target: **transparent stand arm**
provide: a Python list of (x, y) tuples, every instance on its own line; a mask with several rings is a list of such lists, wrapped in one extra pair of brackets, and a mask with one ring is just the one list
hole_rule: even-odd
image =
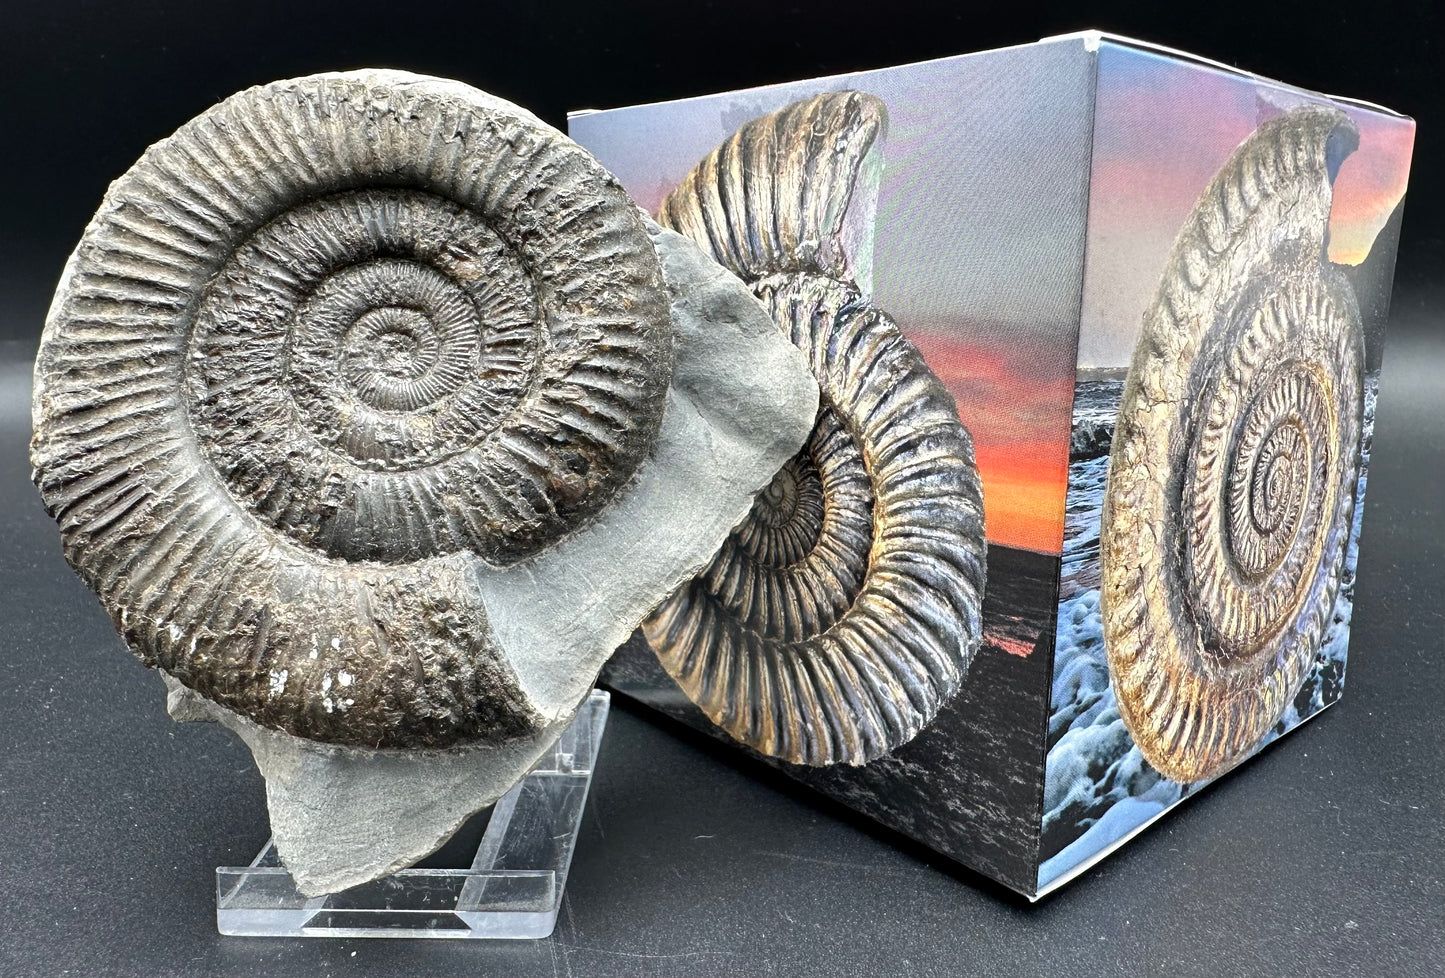
[(221, 934), (244, 936), (474, 938), (543, 938), (554, 930), (609, 707), (609, 694), (595, 689), (550, 753), (523, 781), (496, 803), (470, 868), (408, 869), (348, 890), (310, 899), (300, 894), (269, 841), (250, 866), (217, 868), (217, 926)]

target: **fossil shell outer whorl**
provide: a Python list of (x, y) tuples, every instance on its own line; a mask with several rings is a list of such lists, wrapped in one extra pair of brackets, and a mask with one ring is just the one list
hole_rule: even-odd
[(588, 522), (628, 483), (658, 436), (672, 367), (672, 333), (661, 269), (642, 216), (611, 176), (582, 149), (520, 109), (462, 85), (393, 71), (312, 76), (251, 89), (222, 102), (153, 147), (112, 186), (69, 263), (47, 322), (36, 370), (34, 478), (63, 535), (67, 559), (101, 598), (133, 651), (194, 690), (264, 726), (318, 741), (373, 747), (436, 747), (503, 740), (541, 726), (495, 648), (474, 575), (536, 555)]
[(1215, 776), (1244, 758), (1279, 719), (1304, 678), (1331, 617), (1350, 531), (1360, 464), (1363, 340), (1353, 291), (1324, 260), (1333, 175), (1359, 139), (1352, 123), (1337, 109), (1301, 108), (1261, 125), (1212, 179), (1176, 242), (1155, 301), (1148, 312), (1127, 379), (1112, 450), (1102, 523), (1103, 619), (1109, 667), (1121, 715), (1147, 760), (1168, 777), (1187, 783)]
[(980, 640), (985, 567), (982, 497), (971, 441), (946, 390), (887, 316), (870, 305), (850, 276), (865, 271), (878, 169), (872, 151), (885, 122), (880, 100), (848, 91), (818, 96), (749, 123), (704, 160), (663, 203), (659, 220), (690, 236), (750, 283), (785, 333), (808, 355), (822, 394), (819, 416), (806, 447), (780, 471), (706, 571), (666, 601), (642, 626), (649, 643), (680, 687), (728, 734), (765, 754), (802, 764), (867, 763), (913, 738), (955, 692)]
[(827, 93), (794, 103), (744, 125), (700, 162), (659, 207), (659, 223), (691, 238), (746, 282), (780, 272), (811, 273), (869, 288), (874, 220), (881, 165), (881, 144), (888, 119), (883, 101), (861, 92)]

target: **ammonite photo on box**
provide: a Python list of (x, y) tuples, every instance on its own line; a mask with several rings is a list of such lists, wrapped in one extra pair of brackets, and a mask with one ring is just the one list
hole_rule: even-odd
[(1115, 427), (1101, 526), (1102, 611), (1112, 681), (1122, 718), (1149, 763), (1174, 781), (1199, 781), (1224, 771), (1257, 745), (1297, 692), (1319, 646), (1338, 590), (1354, 505), (1361, 449), (1363, 339), (1353, 289), (1324, 257), (1332, 175), (1359, 139), (1345, 113), (1332, 108), (1300, 108), (1264, 123), (1213, 178), (1178, 239), (1137, 345)]
[(887, 119), (882, 100), (858, 91), (819, 94), (747, 123), (685, 176), (659, 208), (659, 222), (688, 235), (751, 285), (786, 335), (808, 355), (823, 392), (817, 423), (804, 449), (783, 468), (710, 566), (644, 622), (643, 633), (669, 673), (715, 724), (761, 753), (799, 764), (866, 763), (911, 740), (955, 693), (980, 642), (986, 567), (982, 494), (972, 444), (950, 395), (891, 319), (868, 299), (880, 151)]
[[(1039, 883), (1045, 886), (1337, 698), (1341, 690), (1390, 267), (1370, 259), (1376, 249), (1393, 256), (1409, 128), (1305, 99), (1296, 93), (1221, 72), (1192, 70), (1148, 52), (1109, 47), (1101, 56), (1085, 307), (1081, 329)], [(1190, 118), (1227, 111), (1228, 126), (1191, 127)]]

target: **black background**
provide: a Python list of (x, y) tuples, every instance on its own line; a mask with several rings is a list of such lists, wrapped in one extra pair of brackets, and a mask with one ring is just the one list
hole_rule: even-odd
[(31, 337), (43, 318), (49, 290), (28, 287), (38, 280), (53, 283), (109, 182), (126, 170), (145, 148), (222, 98), (251, 85), (319, 71), (371, 66), (403, 68), (462, 80), (526, 107), (561, 129), (569, 109), (613, 107), (915, 61), (1036, 40), (1043, 36), (1094, 27), (1168, 45), (1310, 89), (1373, 101), (1418, 118), (1417, 162), (1404, 223), (1405, 253), (1445, 228), (1439, 162), (1444, 152), (1445, 21), (1436, 2), (1146, 0), (1134, 3), (969, 2), (913, 3), (902, 0), (796, 3), (738, 2), (539, 3), (435, 2), (420, 0), (154, 2), (7, 0), (0, 26), (0, 75), (5, 87), (0, 191), (4, 196), (0, 270), (7, 295), (31, 303), (5, 322), (5, 335)]
[[(0, 23), (0, 379), (0, 926), (0, 974), (700, 973), (1439, 974), (1445, 967), (1445, 821), (1442, 817), (1442, 598), (1445, 558), (1440, 486), (1445, 478), (1442, 172), (1445, 21), (1436, 3), (822, 3), (446, 4), (254, 0), (249, 3), (6, 3)], [(1198, 797), (1065, 892), (1033, 907), (700, 738), (626, 706), (615, 707), (558, 935), (538, 943), (291, 942), (215, 936), (211, 867), (248, 860), (266, 836), (262, 787), (243, 748), (217, 728), (172, 725), (162, 712), (160, 683), (126, 656), (97, 605), (60, 561), (57, 535), (27, 481), (28, 364), (56, 278), (106, 187), (150, 144), (223, 97), (252, 84), (323, 70), (382, 65), (454, 77), (524, 105), (561, 128), (569, 109), (623, 105), (953, 55), (1093, 26), (1159, 42), (1309, 88), (1376, 101), (1420, 121), (1385, 363), (1360, 565), (1348, 690), (1343, 702)]]

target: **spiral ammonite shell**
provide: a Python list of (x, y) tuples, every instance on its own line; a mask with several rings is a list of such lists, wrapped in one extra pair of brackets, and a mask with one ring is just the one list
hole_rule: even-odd
[(313, 76), (251, 89), (226, 100), (153, 147), (114, 185), (72, 257), (51, 312), (36, 367), (34, 478), (62, 530), (67, 558), (103, 601), (134, 652), (199, 693), (265, 726), (322, 742), (373, 747), (439, 747), (501, 739), (537, 724), (494, 645), (472, 576), (482, 567), (515, 564), (544, 550), (596, 517), (648, 456), (660, 425), (672, 367), (672, 333), (660, 266), (642, 216), (614, 180), (587, 152), (521, 110), (462, 85), (393, 71)]
[(1102, 525), (1103, 621), (1109, 667), (1122, 718), (1148, 761), (1169, 778), (1186, 782), (1214, 777), (1247, 756), (1282, 715), (1310, 668), (1332, 612), (1351, 528), (1359, 470), (1363, 403), (1363, 339), (1353, 290), (1324, 257), (1334, 174), (1359, 138), (1347, 115), (1327, 107), (1296, 109), (1261, 125), (1212, 179), (1176, 242), (1155, 301), (1148, 312), (1127, 379), (1112, 449)]
[(691, 237), (752, 286), (781, 328), (808, 355), (822, 392), (820, 413), (807, 444), (777, 475), (707, 569), (663, 604), (643, 625), (645, 636), (668, 672), (713, 721), (738, 740), (765, 754), (799, 764), (866, 763), (911, 740), (955, 692), (980, 640), (985, 567), (982, 496), (971, 440), (947, 391), (887, 315), (872, 306), (850, 275), (865, 264), (872, 219), (871, 155), (884, 127), (884, 106), (875, 96), (846, 92), (823, 94), (748, 123), (701, 162), (663, 202), (658, 221)]

